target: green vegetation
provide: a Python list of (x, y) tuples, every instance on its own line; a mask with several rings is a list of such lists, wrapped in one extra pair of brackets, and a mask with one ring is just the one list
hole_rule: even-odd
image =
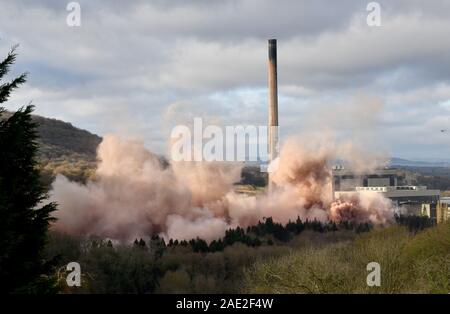
[[(48, 258), (58, 257), (58, 266), (55, 270), (55, 277), (58, 281), (61, 292), (66, 293), (239, 293), (242, 289), (242, 280), (245, 268), (249, 267), (259, 260), (266, 260), (288, 254), (291, 250), (311, 244), (320, 245), (352, 239), (356, 236), (355, 232), (347, 230), (327, 233), (320, 233), (310, 230), (302, 233), (286, 243), (272, 240), (257, 246), (248, 245), (238, 241), (224, 246), (217, 250), (200, 249), (206, 247), (213, 248), (214, 244), (208, 244), (200, 239), (188, 241), (182, 241), (177, 244), (167, 244), (160, 238), (155, 236), (146, 241), (142, 239), (135, 241), (134, 245), (115, 243), (107, 240), (94, 237), (74, 237), (56, 233), (52, 233), (46, 252)], [(65, 280), (65, 265), (72, 261), (80, 262), (82, 273), (82, 287), (67, 287)], [(224, 238), (219, 241), (224, 243)]]
[[(228, 293), (253, 292), (370, 292), (374, 290), (357, 290), (360, 276), (365, 281), (367, 261), (379, 261), (393, 276), (383, 275), (386, 290), (375, 290), (382, 292), (399, 292), (395, 288), (406, 280), (402, 276), (396, 277), (395, 271), (403, 262), (402, 247), (425, 233), (418, 231), (431, 225), (421, 219), (404, 217), (397, 220), (409, 228), (399, 226), (371, 231), (370, 225), (363, 224), (306, 222), (299, 220), (283, 225), (273, 222), (271, 218), (245, 229), (238, 227), (227, 231), (224, 237), (208, 243), (199, 238), (188, 241), (171, 240), (167, 241), (155, 235), (148, 239), (136, 239), (132, 245), (114, 242), (96, 237), (75, 237), (52, 232), (46, 252), (47, 258), (57, 258), (59, 267), (55, 274), (62, 293)], [(65, 265), (73, 260), (79, 262), (82, 268), (82, 286), (69, 288), (65, 282)], [(438, 276), (439, 272), (433, 272), (429, 275)], [(444, 271), (439, 280), (443, 281)], [(410, 248), (411, 255), (416, 253)], [(435, 281), (438, 286), (444, 285)]]
[[(375, 230), (358, 236), (354, 242), (332, 244), (321, 247), (310, 247), (295, 251), (285, 256), (267, 261), (259, 261), (245, 271), (245, 292), (254, 293), (450, 293), (450, 224), (447, 223), (422, 231), (415, 235), (411, 234), (405, 227), (396, 226)], [(366, 265), (370, 262), (378, 262), (381, 266), (381, 287), (369, 287), (366, 283)]]
[(247, 166), (242, 169), (241, 178), (241, 184), (256, 187), (265, 187), (267, 184), (268, 176), (267, 178), (267, 173), (263, 172), (261, 172), (260, 167), (251, 166)]
[(54, 160), (45, 161), (41, 160), (39, 164), (39, 169), (41, 173), (41, 180), (46, 186), (50, 186), (53, 181), (58, 174), (64, 175), (66, 177), (70, 180), (85, 184), (87, 180), (94, 177), (95, 171), (97, 165), (95, 161), (92, 161), (81, 158), (65, 157), (61, 157), (61, 158)]
[(399, 178), (400, 184), (420, 185), (425, 186), (429, 189), (437, 189), (443, 191), (450, 190), (450, 167), (438, 167), (428, 166), (418, 167), (405, 166), (399, 169), (399, 171), (401, 174)]
[[(38, 137), (36, 140), (39, 148), (37, 156), (39, 163), (39, 168), (42, 177), (42, 181), (46, 186), (50, 186), (57, 174), (61, 174), (73, 181), (84, 183), (94, 175), (97, 164), (96, 157), (96, 150), (101, 141), (100, 137), (87, 131), (76, 128), (69, 123), (53, 119), (32, 115), (32, 120), (37, 126), (37, 133)], [(12, 112), (4, 112), (0, 120), (8, 118), (12, 116)]]
[(84, 183), (94, 175), (96, 167), (96, 150), (102, 139), (96, 135), (92, 134), (87, 131), (76, 128), (69, 123), (63, 122), (58, 120), (45, 118), (37, 116), (33, 116), (33, 120), (38, 124), (39, 146), (39, 162), (43, 183), (49, 186), (53, 181), (57, 174), (61, 174), (73, 181)]
[(77, 261), (81, 264), (83, 274), (81, 287), (67, 288), (64, 275), (60, 276), (61, 291), (72, 293), (184, 293), (191, 292), (216, 293), (237, 292), (242, 276), (242, 266), (249, 265), (257, 259), (265, 255), (278, 256), (287, 251), (285, 247), (278, 247), (250, 248), (238, 243), (223, 250), (225, 251), (205, 254), (196, 252), (189, 246), (163, 247), (158, 248), (160, 242), (153, 240), (148, 241), (145, 245), (132, 246), (119, 244), (112, 246), (106, 241), (91, 239), (76, 239), (61, 235), (53, 234), (49, 250), (61, 254), (61, 268), (70, 261)]
[[(46, 274), (50, 271), (51, 263), (43, 258), (43, 249), (46, 242), (47, 229), (52, 219), (50, 215), (56, 208), (55, 204), (42, 205), (47, 196), (45, 187), (41, 184), (39, 172), (37, 168), (37, 154), (38, 148), (36, 126), (31, 117), (33, 107), (28, 105), (25, 109), (21, 109), (6, 118), (0, 119), (0, 176), (0, 292), (5, 293), (44, 293), (53, 291), (54, 285), (52, 281)], [(26, 80), (26, 73), (10, 81), (0, 85), (0, 104), (8, 100), (9, 94)], [(10, 67), (15, 61), (16, 56), (14, 48), (0, 64), (0, 81), (8, 72)], [(0, 118), (5, 111), (0, 106)]]
[(41, 159), (48, 160), (54, 160), (65, 156), (82, 157), (91, 160), (95, 160), (97, 147), (101, 141), (100, 137), (89, 132), (75, 127), (72, 124), (58, 120), (46, 118), (38, 116), (33, 116), (33, 120), (39, 125), (38, 129), (38, 133), (40, 140), (40, 144), (39, 155)]
[(443, 191), (450, 189), (450, 175), (430, 175), (428, 176), (418, 176), (417, 180), (417, 184), (420, 185), (427, 186), (428, 189), (435, 189)]
[(94, 175), (96, 167), (96, 150), (101, 141), (101, 138), (84, 130), (79, 129), (73, 126), (69, 123), (53, 119), (44, 118), (39, 116), (33, 116), (33, 121), (38, 124), (39, 146), (39, 162), (43, 183), (49, 186), (53, 181), (57, 174), (61, 174), (73, 181), (84, 183)]

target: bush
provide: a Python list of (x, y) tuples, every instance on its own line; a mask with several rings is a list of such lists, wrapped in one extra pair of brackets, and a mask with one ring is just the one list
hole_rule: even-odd
[[(244, 291), (251, 293), (448, 293), (450, 289), (450, 223), (425, 230), (413, 236), (406, 227), (394, 226), (377, 230), (358, 236), (354, 242), (334, 244), (317, 248), (300, 249), (289, 255), (267, 261), (258, 262), (245, 270)], [(368, 272), (366, 267), (369, 262), (378, 262), (381, 267), (381, 287), (369, 287), (366, 283)]]

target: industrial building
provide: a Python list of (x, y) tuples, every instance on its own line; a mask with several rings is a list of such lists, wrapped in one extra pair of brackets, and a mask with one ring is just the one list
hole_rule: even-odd
[(450, 198), (446, 198), (441, 201), (439, 190), (430, 190), (425, 186), (398, 185), (399, 180), (396, 169), (378, 169), (369, 173), (358, 173), (348, 170), (341, 166), (333, 167), (332, 176), (332, 186), (333, 196), (335, 199), (345, 194), (358, 193), (380, 193), (384, 196), (392, 201), (395, 207), (396, 213), (415, 215), (426, 215), (435, 220), (439, 223), (450, 218), (449, 208), (450, 206)]
[(438, 205), (437, 210), (437, 223), (445, 222), (446, 221), (450, 220), (450, 197), (442, 197)]

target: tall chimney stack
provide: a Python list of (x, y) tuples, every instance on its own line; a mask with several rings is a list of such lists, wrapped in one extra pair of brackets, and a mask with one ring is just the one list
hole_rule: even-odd
[[(269, 141), (268, 145), (269, 157), (269, 163), (278, 157), (278, 99), (277, 76), (277, 39), (268, 39), (268, 77), (269, 99), (269, 113), (268, 117)], [(269, 185), (270, 183), (270, 171), (269, 173)]]

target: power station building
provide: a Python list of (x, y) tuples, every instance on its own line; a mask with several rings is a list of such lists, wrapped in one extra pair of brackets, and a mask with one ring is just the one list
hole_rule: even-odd
[(413, 215), (426, 215), (435, 220), (439, 223), (449, 218), (449, 207), (450, 199), (448, 203), (440, 202), (440, 190), (430, 190), (425, 186), (399, 185), (398, 172), (394, 169), (378, 169), (369, 173), (356, 173), (339, 166), (333, 168), (332, 175), (332, 184), (333, 196), (335, 199), (345, 194), (360, 193), (379, 193), (392, 201), (396, 208), (397, 213)]

